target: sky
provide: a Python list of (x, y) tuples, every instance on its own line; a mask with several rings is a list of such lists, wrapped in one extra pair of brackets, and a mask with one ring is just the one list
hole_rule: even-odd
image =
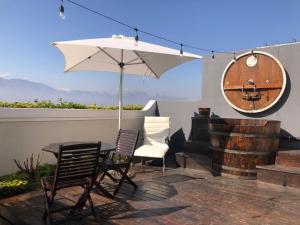
[[(149, 1), (135, 0), (74, 0), (74, 1), (131, 25), (155, 34), (180, 42), (200, 47), (222, 51), (235, 51), (239, 49), (250, 49), (268, 44), (290, 43), (293, 39), (300, 39), (300, 0), (253, 0), (249, 1), (233, 0), (163, 0), (153, 0)], [(118, 94), (118, 74), (87, 72), (63, 73), (64, 59), (60, 52), (50, 44), (51, 42), (77, 39), (110, 37), (114, 34), (123, 34), (127, 36), (135, 36), (134, 31), (84, 10), (64, 1), (65, 13), (66, 17), (64, 21), (58, 16), (60, 1), (56, 0), (0, 0), (0, 76), (7, 78), (19, 78), (43, 83), (55, 88), (66, 90), (83, 90), (113, 93)], [(151, 95), (160, 94), (192, 100), (200, 99), (201, 93), (202, 63), (200, 59), (182, 65), (171, 70), (158, 80), (154, 79), (142, 78), (138, 76), (125, 76), (124, 91), (144, 91)], [(140, 34), (140, 40), (178, 49), (176, 45)], [(202, 55), (208, 53), (184, 48), (184, 51)]]

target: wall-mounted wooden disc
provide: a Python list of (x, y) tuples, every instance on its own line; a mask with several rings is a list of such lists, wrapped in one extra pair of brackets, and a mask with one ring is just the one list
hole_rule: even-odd
[(286, 86), (286, 76), (284, 68), (278, 60), (273, 56), (267, 53), (259, 51), (253, 51), (239, 55), (236, 59), (231, 61), (226, 68), (223, 74), (221, 85), (223, 94), (227, 102), (234, 108), (239, 111), (247, 113), (256, 113), (264, 111), (268, 109), (278, 102), (284, 91)]

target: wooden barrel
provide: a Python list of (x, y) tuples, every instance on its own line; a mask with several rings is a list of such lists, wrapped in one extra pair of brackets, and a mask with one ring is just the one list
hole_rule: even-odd
[(201, 118), (209, 118), (210, 114), (210, 108), (200, 108), (198, 109), (199, 113), (198, 117)]
[(246, 179), (256, 179), (257, 172), (256, 169), (256, 165), (261, 165), (274, 164), (276, 152), (278, 149), (279, 143), (280, 121), (249, 119), (226, 119), (214, 118), (209, 121), (210, 140), (212, 155), (212, 170), (215, 175), (232, 175), (235, 177)]

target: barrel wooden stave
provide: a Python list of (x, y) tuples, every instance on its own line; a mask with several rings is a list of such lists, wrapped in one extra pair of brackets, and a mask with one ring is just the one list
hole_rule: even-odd
[(241, 137), (235, 137), (237, 136), (232, 137), (228, 136), (224, 137), (220, 137), (220, 135), (215, 135), (214, 133), (210, 133), (210, 142), (213, 147), (219, 147), (219, 148), (236, 150), (245, 151), (254, 151), (265, 152), (265, 151), (269, 152), (276, 151), (278, 148), (279, 142), (279, 138), (269, 138), (257, 137), (259, 138), (251, 137), (253, 138), (247, 137), (249, 138)]
[(234, 168), (227, 168), (218, 164), (213, 163), (212, 166), (212, 171), (214, 175), (218, 175), (227, 176), (234, 178), (249, 179), (256, 179), (256, 170), (254, 171), (248, 170), (236, 171), (232, 169)]
[(228, 133), (252, 134), (258, 135), (259, 134), (271, 136), (276, 136), (279, 134), (280, 130), (280, 121), (255, 120), (245, 119), (233, 119), (210, 119), (209, 128), (211, 132), (215, 131), (219, 132)]
[(211, 119), (209, 123), (209, 128), (212, 157), (213, 164), (212, 168), (215, 173), (222, 174), (228, 174), (246, 179), (254, 179), (256, 176), (256, 165), (262, 165), (273, 164), (275, 161), (275, 154), (278, 149), (279, 143), (280, 122), (278, 121), (240, 119), (221, 119)]
[(254, 152), (251, 154), (247, 154), (231, 153), (220, 151), (216, 151), (214, 148), (213, 155), (214, 163), (227, 166), (230, 167), (236, 167), (242, 169), (255, 169), (257, 164), (258, 165), (266, 165), (274, 162), (276, 154), (274, 152), (268, 153), (264, 155), (255, 154)]

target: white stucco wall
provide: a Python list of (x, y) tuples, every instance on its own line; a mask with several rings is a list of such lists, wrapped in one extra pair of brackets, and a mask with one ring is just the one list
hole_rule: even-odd
[[(55, 157), (51, 154), (46, 152), (42, 152), (41, 148), (53, 142), (78, 141), (99, 141), (114, 144), (118, 130), (118, 110), (89, 110), (67, 109), (20, 109), (0, 108), (0, 175), (7, 174), (16, 171), (17, 169), (13, 161), (14, 158), (22, 161), (32, 153), (37, 156), (40, 152), (42, 155), (42, 162), (55, 162)], [(153, 101), (148, 104), (144, 110), (138, 111), (127, 110), (123, 112), (122, 128), (136, 130), (142, 128), (144, 115), (154, 115), (154, 112), (156, 103)]]

